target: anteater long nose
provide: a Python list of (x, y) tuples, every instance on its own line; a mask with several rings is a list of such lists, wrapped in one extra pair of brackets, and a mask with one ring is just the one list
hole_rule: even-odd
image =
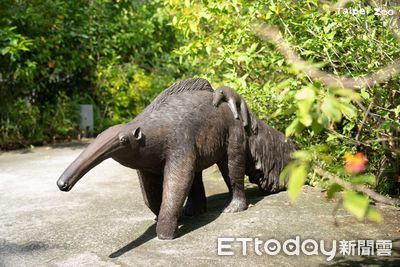
[(57, 182), (57, 185), (61, 191), (67, 191), (69, 190), (69, 186), (68, 183), (65, 182), (59, 179)]

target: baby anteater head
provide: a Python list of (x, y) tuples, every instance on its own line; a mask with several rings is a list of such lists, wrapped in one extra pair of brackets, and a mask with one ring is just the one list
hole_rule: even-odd
[(225, 91), (224, 88), (226, 87), (222, 86), (216, 89), (215, 90), (213, 96), (213, 105), (217, 107), (222, 101), (226, 99), (226, 95), (224, 91)]

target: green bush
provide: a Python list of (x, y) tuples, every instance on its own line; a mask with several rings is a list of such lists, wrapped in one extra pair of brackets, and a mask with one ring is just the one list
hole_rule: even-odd
[[(69, 1), (53, 0), (14, 1), (6, 0), (0, 2), (0, 119), (2, 123), (1, 147), (5, 148), (9, 142), (21, 145), (40, 142), (49, 142), (53, 137), (63, 138), (78, 131), (79, 120), (76, 108), (77, 104), (93, 104), (95, 108), (95, 131), (99, 132), (111, 125), (132, 119), (150, 100), (156, 94), (166, 87), (179, 76), (180, 70), (170, 53), (176, 44), (174, 30), (168, 23), (168, 15), (162, 16), (157, 11), (163, 3), (159, 1), (140, 2), (133, 5), (127, 1), (87, 1), (73, 0)], [(22, 98), (26, 103), (26, 120), (16, 119), (22, 105)], [(30, 133), (25, 131), (31, 127), (35, 123), (34, 131)]]
[(31, 105), (27, 99), (18, 98), (18, 99), (8, 106), (2, 106), (2, 115), (0, 119), (0, 147), (8, 147), (13, 148), (39, 142), (42, 140), (43, 136), (42, 130), (38, 121), (40, 112), (38, 107)]

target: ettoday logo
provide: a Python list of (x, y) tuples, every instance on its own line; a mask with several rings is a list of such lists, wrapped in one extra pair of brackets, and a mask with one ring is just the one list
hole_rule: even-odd
[(258, 238), (246, 238), (242, 237), (234, 238), (229, 237), (219, 238), (217, 247), (218, 251), (218, 255), (231, 256), (235, 254), (235, 253), (232, 249), (232, 243), (237, 242), (241, 242), (242, 255), (245, 256), (249, 253), (250, 245), (251, 243), (255, 253), (260, 256), (264, 254), (272, 256), (278, 255), (281, 252), (289, 256), (299, 256), (300, 254), (309, 255), (319, 255), (321, 254), (327, 256), (327, 261), (331, 261), (334, 257), (336, 253), (336, 240), (333, 240), (330, 245), (330, 250), (326, 245), (324, 240), (316, 241), (312, 239), (301, 240), (299, 235), (294, 238), (288, 239), (282, 243), (281, 241), (274, 239), (269, 239), (265, 241)]
[(255, 254), (259, 256), (265, 255), (274, 256), (282, 253), (289, 256), (296, 256), (303, 255), (310, 256), (317, 255), (322, 255), (326, 256), (326, 261), (330, 261), (335, 257), (338, 248), (340, 254), (344, 256), (348, 255), (352, 256), (356, 255), (367, 256), (375, 255), (380, 256), (391, 256), (392, 242), (391, 240), (349, 240), (351, 241), (343, 240), (339, 241), (339, 246), (337, 246), (338, 241), (332, 240), (331, 242), (323, 240), (317, 241), (313, 239), (309, 239), (301, 240), (300, 236), (296, 236), (293, 238), (288, 239), (285, 241), (281, 241), (274, 239), (263, 240), (258, 238), (242, 237), (222, 237), (217, 239), (217, 254), (223, 256), (234, 256), (236, 252), (232, 249), (235, 244), (240, 245), (242, 255), (247, 256), (249, 252), (254, 251)]

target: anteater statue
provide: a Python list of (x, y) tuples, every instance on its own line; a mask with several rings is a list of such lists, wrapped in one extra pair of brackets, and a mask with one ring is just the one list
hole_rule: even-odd
[[(202, 178), (202, 171), (216, 162), (233, 198), (223, 212), (238, 212), (247, 208), (244, 190), (244, 173), (249, 173), (251, 181), (268, 190), (284, 187), (275, 178), (273, 169), (277, 166), (282, 167), (290, 158), (291, 143), (283, 142), (276, 145), (286, 149), (269, 149), (269, 143), (283, 140), (282, 134), (274, 130), (270, 132), (264, 129), (266, 125), (252, 115), (251, 119), (259, 128), (257, 135), (247, 136), (241, 121), (234, 118), (227, 104), (222, 102), (217, 109), (212, 103), (213, 89), (205, 79), (188, 79), (176, 83), (161, 93), (149, 106), (130, 123), (113, 126), (101, 133), (78, 157), (64, 172), (56, 183), (61, 191), (69, 191), (82, 176), (105, 159), (112, 158), (127, 167), (137, 169), (145, 204), (157, 215), (157, 234), (159, 239), (173, 239), (177, 234), (177, 221), (186, 198), (185, 213), (190, 215), (204, 212), (206, 208), (206, 200)], [(260, 134), (267, 133), (273, 136), (260, 137)], [(275, 155), (265, 155), (274, 152), (280, 153)]]

